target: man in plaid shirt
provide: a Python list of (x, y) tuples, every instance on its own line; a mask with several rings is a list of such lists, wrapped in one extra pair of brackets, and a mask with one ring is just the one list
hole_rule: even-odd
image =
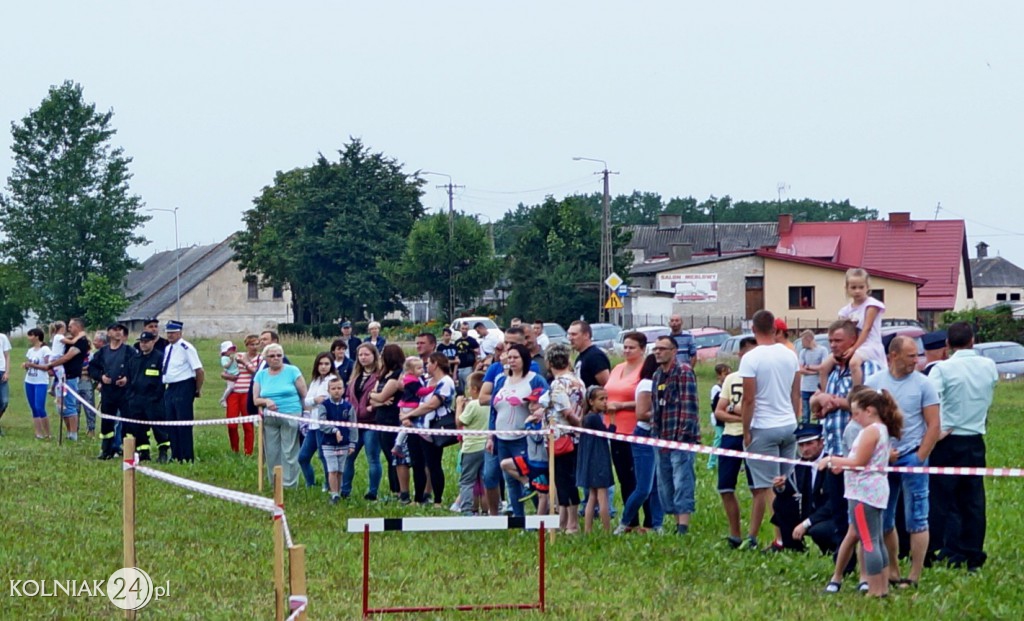
[[(653, 349), (655, 358), (660, 365), (653, 377), (652, 412), (651, 424), (653, 437), (665, 440), (700, 444), (699, 406), (695, 374), (691, 366), (676, 360), (676, 342), (668, 336), (658, 338)], [(660, 449), (656, 454), (659, 495), (665, 513), (676, 515), (676, 534), (687, 534), (691, 514), (695, 508), (695, 482), (694, 453), (681, 450)]]
[[(822, 420), (825, 437), (824, 455), (837, 456), (846, 456), (849, 447), (844, 444), (843, 436), (851, 417), (847, 396), (855, 387), (853, 379), (852, 367), (861, 366), (860, 377), (866, 378), (882, 370), (878, 364), (870, 360), (863, 360), (855, 353), (852, 359), (842, 359), (842, 354), (854, 345), (857, 338), (857, 327), (852, 321), (838, 320), (829, 326), (829, 346), (836, 362), (827, 379), (825, 390), (817, 392), (811, 399), (812, 416)], [(838, 533), (846, 533), (848, 528), (848, 515), (843, 474), (834, 474), (826, 469), (825, 489), (831, 503), (833, 519)]]

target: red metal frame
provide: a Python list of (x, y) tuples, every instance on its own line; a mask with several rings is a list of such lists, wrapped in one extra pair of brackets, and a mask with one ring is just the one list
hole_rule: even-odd
[(546, 558), (545, 527), (542, 523), (538, 530), (538, 559), (539, 563), (538, 582), (538, 601), (524, 604), (492, 604), (470, 605), (395, 607), (369, 608), (370, 529), (369, 525), (364, 525), (363, 539), (362, 615), (364, 619), (373, 614), (395, 613), (430, 612), (449, 610), (459, 611), (517, 609), (524, 610), (539, 609), (542, 613), (546, 611)]

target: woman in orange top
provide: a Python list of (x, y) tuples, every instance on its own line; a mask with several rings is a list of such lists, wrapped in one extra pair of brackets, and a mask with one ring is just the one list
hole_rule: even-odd
[[(605, 423), (611, 430), (621, 434), (633, 434), (636, 424), (636, 389), (641, 379), (640, 374), (643, 364), (647, 340), (645, 334), (638, 332), (629, 332), (623, 338), (623, 351), (625, 360), (611, 370), (608, 380), (604, 387), (608, 394), (607, 413)], [(630, 443), (613, 439), (610, 444), (613, 464), (618, 479), (620, 496), (624, 501), (632, 494), (636, 486), (632, 451)], [(651, 514), (649, 503), (644, 503), (645, 527), (651, 527)], [(635, 527), (640, 524), (635, 516), (629, 527)]]

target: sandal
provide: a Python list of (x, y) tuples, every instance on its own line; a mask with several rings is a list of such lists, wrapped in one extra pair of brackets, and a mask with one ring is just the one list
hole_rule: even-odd
[(858, 584), (858, 592), (860, 592), (864, 593), (868, 592), (870, 587), (869, 588), (868, 582), (864, 581)]
[(842, 585), (841, 582), (829, 581), (824, 590), (824, 593), (829, 594), (839, 593)]

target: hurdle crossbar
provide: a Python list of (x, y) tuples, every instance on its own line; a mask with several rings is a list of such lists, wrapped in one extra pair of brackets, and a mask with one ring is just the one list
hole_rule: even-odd
[[(363, 533), (363, 545), (362, 615), (364, 619), (375, 614), (396, 613), (431, 612), (450, 610), (459, 611), (517, 609), (546, 611), (546, 553), (545, 538), (546, 528), (558, 529), (558, 515), (533, 515), (519, 518), (503, 516), (418, 518), (387, 518), (349, 519), (347, 529), (349, 533)], [(515, 604), (504, 604), (397, 606), (371, 608), (369, 604), (370, 590), (370, 532), (425, 532), (504, 530), (510, 529), (538, 529), (538, 599), (534, 602)]]

